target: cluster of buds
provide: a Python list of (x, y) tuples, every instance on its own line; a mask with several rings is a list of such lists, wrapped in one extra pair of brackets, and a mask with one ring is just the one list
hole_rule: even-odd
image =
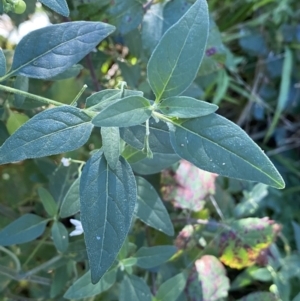
[(22, 0), (3, 0), (3, 9), (5, 13), (12, 12), (17, 14), (21, 14), (25, 12), (26, 8), (26, 3)]

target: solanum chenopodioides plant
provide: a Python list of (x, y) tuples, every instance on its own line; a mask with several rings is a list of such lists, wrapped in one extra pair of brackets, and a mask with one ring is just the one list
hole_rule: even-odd
[[(52, 155), (75, 150), (87, 142), (91, 133), (94, 128), (101, 128), (102, 148), (93, 152), (83, 168), (80, 178), (76, 180), (74, 191), (80, 195), (80, 205), (76, 203), (68, 213), (61, 213), (65, 218), (79, 211), (83, 228), (87, 252), (90, 265), (92, 283), (97, 283), (115, 261), (118, 253), (129, 231), (134, 214), (144, 222), (146, 208), (141, 197), (150, 186), (143, 178), (134, 176), (131, 165), (146, 157), (156, 162), (159, 154), (173, 154), (173, 162), (182, 158), (205, 170), (225, 176), (252, 181), (258, 181), (277, 188), (284, 188), (284, 182), (277, 170), (263, 152), (247, 135), (243, 130), (228, 120), (216, 114), (217, 106), (190, 97), (180, 96), (192, 83), (201, 64), (207, 40), (209, 23), (207, 4), (205, 0), (197, 0), (181, 19), (166, 31), (152, 54), (147, 67), (148, 80), (155, 96), (153, 100), (146, 99), (140, 91), (126, 90), (124, 84), (118, 89), (100, 91), (87, 98), (85, 109), (78, 109), (74, 100), (70, 105), (64, 105), (55, 101), (36, 96), (4, 86), (0, 86), (1, 90), (18, 93), (55, 106), (34, 116), (7, 139), (0, 149), (0, 164)], [(11, 70), (6, 74), (1, 74), (3, 80), (11, 76), (23, 76), (44, 79), (49, 79), (63, 72), (76, 63), (113, 31), (114, 27), (107, 24), (90, 22), (72, 22), (38, 30), (23, 38), (16, 49)], [(163, 225), (151, 223), (149, 225), (170, 235), (174, 232), (168, 217)], [(167, 212), (161, 202), (161, 212)], [(1, 65), (5, 65), (3, 55)], [(67, 208), (65, 203), (60, 210)]]

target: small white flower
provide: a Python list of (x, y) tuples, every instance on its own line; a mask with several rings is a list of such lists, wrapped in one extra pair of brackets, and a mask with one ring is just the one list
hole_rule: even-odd
[(73, 236), (80, 235), (84, 232), (82, 227), (82, 223), (78, 220), (74, 219), (70, 219), (70, 222), (75, 226), (75, 230), (70, 233), (69, 236)]
[(70, 166), (71, 162), (69, 158), (62, 157), (64, 158), (61, 159), (61, 164), (62, 162), (63, 166), (67, 167)]

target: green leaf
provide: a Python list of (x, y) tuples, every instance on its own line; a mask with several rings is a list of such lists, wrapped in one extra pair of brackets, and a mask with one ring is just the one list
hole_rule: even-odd
[(167, 30), (152, 54), (147, 66), (148, 79), (151, 87), (158, 100), (178, 95), (185, 91), (192, 83), (196, 76), (204, 54), (207, 40), (209, 24), (207, 4), (205, 0), (198, 0), (184, 15), (180, 20)]
[(42, 78), (47, 79), (57, 75), (68, 69), (79, 61), (98, 45), (97, 44), (115, 30), (114, 26), (99, 22), (89, 22), (79, 21), (77, 22), (69, 22), (42, 28), (31, 32), (20, 41), (16, 48), (10, 73), (16, 75), (21, 75), (34, 78)]
[(126, 237), (130, 227), (136, 201), (136, 183), (131, 169), (128, 163), (122, 157), (114, 170), (111, 169), (102, 153), (98, 151), (87, 161), (82, 173), (80, 183), (80, 202), (81, 220), (85, 235), (85, 240), (91, 271), (92, 283), (96, 284), (113, 263)]
[[(163, 32), (164, 23), (166, 22), (164, 16), (164, 3), (155, 3), (157, 4), (152, 4), (150, 8), (149, 8), (144, 16), (143, 20), (142, 29), (142, 37), (143, 47), (146, 51), (147, 55), (150, 55), (152, 53), (162, 36)], [(177, 0), (176, 3), (178, 2)]]
[(282, 300), (278, 298), (272, 293), (268, 292), (254, 292), (256, 293), (252, 293), (242, 298), (237, 300), (238, 301), (273, 301), (278, 301)]
[(71, 164), (70, 166), (66, 167), (61, 164), (60, 164), (52, 173), (49, 177), (49, 190), (54, 199), (59, 206), (62, 202), (65, 196), (73, 184), (74, 183), (74, 179), (77, 177), (78, 173), (78, 166), (75, 165), (77, 164)]
[(172, 116), (180, 118), (193, 118), (208, 115), (215, 112), (218, 108), (218, 106), (202, 101), (190, 97), (180, 96), (172, 97), (165, 99), (159, 104), (158, 109), (164, 114), (168, 116)]
[(120, 285), (119, 300), (122, 301), (151, 301), (151, 293), (149, 288), (144, 281), (140, 278), (134, 275), (126, 275)]
[(89, 271), (82, 276), (73, 283), (69, 288), (64, 295), (64, 298), (69, 299), (76, 299), (74, 300), (81, 299), (91, 297), (99, 294), (107, 290), (115, 283), (116, 279), (117, 272), (117, 268), (114, 268), (107, 272), (106, 272), (99, 282), (100, 283), (94, 284), (91, 283), (91, 272)]
[(300, 301), (300, 291), (293, 299), (292, 301)]
[[(159, 121), (158, 124), (153, 118), (149, 118), (149, 128), (150, 132), (149, 139), (149, 144), (150, 148), (153, 153), (174, 154), (174, 150), (171, 144), (169, 136), (169, 130), (167, 125), (163, 122)], [(137, 149), (142, 150), (144, 147), (144, 142), (146, 130), (145, 124), (139, 125), (127, 128), (121, 128), (120, 131), (121, 138), (127, 143)]]
[(61, 218), (64, 218), (75, 215), (76, 213), (80, 211), (80, 199), (79, 194), (80, 178), (77, 178), (73, 183), (71, 187), (70, 187), (63, 200), (62, 203), (59, 214)]
[(0, 48), (0, 76), (4, 76), (6, 73), (6, 59), (4, 54), (2, 48)]
[(140, 96), (129, 96), (122, 99), (103, 109), (92, 121), (95, 126), (102, 127), (128, 127), (137, 125), (142, 123), (146, 121), (151, 115), (150, 104), (148, 100)]
[(63, 72), (55, 76), (48, 79), (47, 80), (55, 81), (60, 80), (62, 80), (75, 77), (78, 75), (83, 68), (83, 66), (79, 64), (75, 64)]
[(110, 15), (109, 19), (109, 23), (115, 24), (121, 35), (123, 35), (138, 27), (142, 21), (144, 11), (143, 10), (143, 6), (142, 2), (134, 0), (126, 0), (128, 1), (120, 0), (115, 0), (113, 5), (108, 11)]
[(291, 87), (292, 78), (294, 63), (293, 56), (293, 52), (287, 46), (285, 49), (283, 68), (282, 71), (282, 75), (280, 87), (280, 92), (278, 97), (278, 101), (274, 117), (273, 118), (271, 125), (269, 127), (264, 139), (264, 142), (267, 142), (273, 133), (283, 111), (287, 105), (288, 100)]
[(69, 239), (69, 234), (66, 228), (61, 222), (55, 221), (52, 226), (51, 231), (51, 233), (54, 243), (55, 246), (58, 251), (63, 253), (68, 249)]
[(44, 232), (46, 226), (47, 220), (44, 219), (34, 214), (26, 214), (15, 220), (3, 229), (0, 232), (0, 246), (8, 246), (16, 244), (20, 244), (35, 240), (38, 237)]
[(29, 120), (29, 117), (23, 114), (21, 114), (17, 112), (10, 111), (9, 113), (9, 117), (6, 124), (9, 134), (13, 134), (15, 132), (25, 123)]
[(222, 298), (227, 298), (230, 285), (229, 287), (229, 280), (226, 276), (226, 271), (224, 267), (220, 261), (216, 257), (209, 255), (203, 255), (200, 259), (196, 260), (195, 264), (195, 268), (192, 272), (189, 278), (189, 283), (187, 289), (187, 294), (193, 301), (193, 299), (201, 296), (200, 301), (213, 301), (222, 300)]
[(143, 96), (143, 92), (139, 91), (131, 90), (123, 89), (125, 90), (117, 89), (107, 89), (93, 94), (86, 99), (86, 109), (94, 111), (99, 112), (106, 107), (118, 101), (123, 98), (130, 96)]
[(186, 285), (186, 279), (185, 274), (181, 273), (169, 279), (160, 286), (155, 297), (155, 301), (165, 301), (176, 300), (183, 291)]
[(68, 271), (67, 266), (64, 265), (59, 267), (55, 270), (55, 272), (51, 286), (50, 291), (50, 298), (53, 298), (57, 296), (63, 291), (64, 287), (68, 281)]
[(111, 169), (115, 169), (119, 160), (120, 152), (120, 137), (119, 128), (117, 127), (103, 127), (101, 129), (102, 145), (102, 149), (104, 153), (104, 155)]
[(38, 189), (38, 193), (41, 201), (44, 207), (44, 208), (50, 217), (54, 217), (56, 214), (58, 210), (57, 205), (51, 194), (45, 189), (43, 187), (39, 187)]
[(132, 164), (131, 165), (134, 172), (139, 174), (142, 175), (148, 175), (157, 173), (177, 162), (180, 160), (180, 157), (176, 154), (153, 153), (153, 158), (145, 158), (142, 160)]
[(40, 0), (40, 2), (47, 6), (54, 11), (61, 15), (65, 17), (68, 17), (70, 12), (69, 11), (68, 6), (66, 0)]
[(155, 267), (156, 267), (167, 261), (176, 253), (177, 249), (176, 247), (172, 246), (157, 246), (153, 247), (142, 247), (132, 256), (137, 259), (136, 265), (140, 267), (145, 269), (149, 269)]
[(282, 178), (272, 163), (263, 152), (242, 129), (230, 121), (216, 114), (206, 116), (176, 123), (170, 124), (170, 132), (171, 142), (177, 154), (200, 168), (204, 170), (225, 176), (240, 179), (259, 182), (282, 189), (285, 185)]
[(90, 123), (90, 117), (76, 108), (71, 106), (62, 106), (46, 110), (36, 115), (27, 122), (21, 127), (11, 136), (7, 139), (0, 149), (0, 164), (24, 160), (25, 159), (42, 157), (62, 153), (76, 149), (83, 145), (88, 139), (94, 126)]
[[(14, 83), (14, 87), (19, 90), (27, 92), (29, 87), (29, 81), (28, 77), (21, 76), (17, 76), (15, 81)], [(15, 94), (14, 97), (14, 103), (13, 101), (14, 106), (18, 107), (22, 107), (23, 104), (26, 98), (25, 96), (17, 94)]]
[(293, 231), (294, 229), (294, 234), (296, 245), (298, 252), (300, 252), (300, 225), (297, 223), (293, 221), (292, 220)]
[(137, 186), (138, 192), (137, 201), (136, 216), (146, 224), (170, 236), (174, 236), (174, 231), (173, 226), (168, 213), (161, 199), (153, 186), (142, 177), (136, 177)]

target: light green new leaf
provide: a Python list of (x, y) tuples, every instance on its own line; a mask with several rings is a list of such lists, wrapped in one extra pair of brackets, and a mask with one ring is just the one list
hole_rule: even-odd
[(28, 242), (34, 240), (41, 235), (44, 231), (46, 226), (47, 220), (44, 219), (34, 214), (26, 214), (17, 219), (0, 231), (0, 246), (8, 246), (16, 244), (20, 244)]
[(124, 98), (113, 104), (103, 109), (97, 116), (93, 118), (92, 122), (95, 126), (102, 127), (128, 127), (138, 125), (144, 122), (151, 116), (150, 103), (148, 100), (140, 96), (130, 96)]
[(120, 285), (120, 291), (119, 295), (120, 297), (119, 301), (151, 301), (151, 293), (149, 288), (145, 282), (145, 281), (141, 279), (141, 278), (134, 275), (126, 275)]
[(58, 251), (63, 253), (64, 252), (67, 250), (69, 242), (69, 235), (67, 230), (63, 224), (61, 222), (55, 221), (52, 226), (51, 231), (51, 233), (54, 243), (55, 246)]
[(27, 115), (12, 111), (9, 111), (9, 117), (7, 121), (6, 126), (8, 131), (11, 135), (16, 131), (25, 123), (29, 120), (29, 117)]
[(120, 137), (119, 128), (117, 127), (102, 127), (101, 129), (102, 145), (102, 149), (104, 153), (104, 155), (109, 165), (112, 169), (115, 169), (119, 160), (120, 152)]
[(121, 157), (114, 171), (110, 168), (102, 152), (98, 151), (89, 159), (84, 167), (81, 177), (80, 184), (80, 202), (81, 220), (85, 235), (84, 235), (87, 248), (89, 263), (91, 270), (92, 283), (96, 284), (113, 263), (128, 233), (133, 215), (136, 201), (136, 184), (133, 173), (129, 164)]
[(204, 54), (207, 41), (209, 24), (208, 11), (206, 0), (197, 0), (193, 6), (186, 12), (180, 20), (167, 30), (152, 54), (148, 64), (147, 70), (149, 83), (158, 100), (178, 95), (185, 91), (192, 83), (196, 76)]
[(57, 205), (51, 194), (45, 189), (43, 187), (39, 187), (38, 189), (38, 193), (41, 201), (44, 207), (44, 208), (50, 217), (54, 217), (56, 215), (57, 211), (58, 210)]
[(169, 259), (176, 253), (177, 249), (176, 247), (172, 246), (157, 246), (153, 247), (142, 247), (132, 256), (137, 259), (136, 264), (138, 266), (145, 269), (149, 269), (160, 265), (165, 262)]
[(138, 192), (137, 201), (136, 216), (146, 224), (170, 236), (174, 236), (174, 231), (173, 226), (168, 213), (161, 199), (156, 191), (153, 186), (142, 177), (136, 177), (137, 186)]
[(29, 158), (38, 158), (74, 150), (83, 145), (88, 139), (93, 128), (90, 117), (77, 108), (70, 106), (61, 106), (55, 108), (46, 110), (36, 115), (17, 130), (13, 135), (8, 138), (0, 148), (0, 164), (3, 164), (23, 160)]
[(116, 279), (117, 272), (117, 268), (113, 268), (104, 275), (99, 282), (95, 285), (91, 283), (91, 272), (89, 271), (82, 276), (73, 283), (66, 292), (64, 296), (64, 298), (69, 299), (74, 299), (76, 300), (90, 297), (95, 296), (107, 290), (115, 283)]
[(4, 54), (2, 48), (0, 48), (0, 76), (4, 76), (6, 73), (6, 59)]
[(204, 101), (201, 101), (191, 97), (181, 96), (172, 97), (165, 99), (159, 104), (158, 108), (164, 115), (171, 116), (181, 118), (193, 118), (208, 115), (215, 112), (218, 108), (218, 106), (209, 103)]
[(145, 158), (146, 158), (147, 154), (141, 150), (139, 150), (135, 148), (128, 144), (127, 144), (123, 152), (122, 151), (122, 156), (126, 159), (128, 163), (133, 164), (131, 163), (135, 163)]
[(66, 194), (62, 202), (62, 203), (59, 214), (61, 218), (65, 218), (74, 215), (78, 212), (80, 211), (80, 203), (79, 194), (80, 178), (77, 178), (73, 183)]
[(186, 279), (185, 274), (181, 273), (169, 279), (160, 286), (155, 297), (155, 301), (165, 301), (176, 300), (183, 291), (185, 287), (186, 283)]
[(211, 172), (224, 176), (251, 181), (260, 182), (281, 189), (285, 186), (283, 179), (272, 163), (263, 152), (242, 129), (227, 119), (216, 114), (206, 116), (176, 123), (170, 124), (170, 134), (171, 142), (177, 154), (192, 163), (199, 168)]

